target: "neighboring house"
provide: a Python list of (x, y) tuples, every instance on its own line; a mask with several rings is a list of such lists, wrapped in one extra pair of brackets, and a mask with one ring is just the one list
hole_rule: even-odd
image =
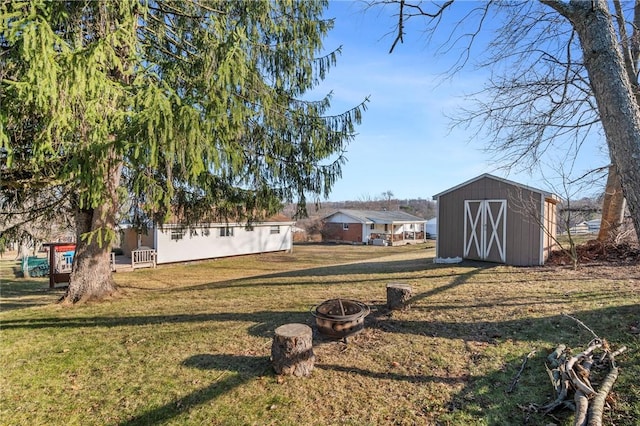
[(358, 243), (380, 245), (396, 245), (421, 243), (425, 241), (425, 226), (426, 220), (401, 211), (385, 211), (355, 210), (341, 209), (323, 218), (323, 241)]
[(588, 227), (588, 232), (591, 233), (598, 233), (600, 230), (601, 222), (602, 218), (597, 218), (599, 219), (594, 219), (587, 221), (586, 222), (586, 223)]
[(559, 198), (551, 193), (487, 174), (484, 174), (438, 194), (432, 198), (438, 202), (436, 258), (462, 258), (495, 262), (521, 266), (542, 265), (555, 245), (555, 237), (557, 229), (557, 205)]
[(589, 226), (587, 222), (586, 221), (582, 221), (569, 228), (569, 231), (573, 234), (585, 234), (589, 233)]
[(569, 231), (573, 234), (593, 234), (599, 232), (601, 223), (601, 219), (592, 219), (594, 220), (584, 221), (580, 222), (569, 228)]
[(432, 239), (436, 239), (437, 237), (437, 219), (435, 216), (434, 218), (427, 220), (426, 225), (427, 238)]
[(293, 238), (293, 242), (306, 242), (308, 237), (307, 238), (307, 233), (305, 229), (295, 226), (292, 227)]
[(258, 223), (254, 223), (250, 229), (241, 223), (220, 223), (200, 224), (189, 227), (182, 226), (175, 224), (166, 224), (161, 227), (154, 226), (145, 234), (141, 234), (130, 228), (122, 230), (121, 241), (121, 247), (124, 255), (131, 257), (132, 251), (141, 248), (150, 248), (155, 250), (157, 264), (189, 261), (249, 254), (292, 250), (294, 222), (283, 216), (277, 216)]

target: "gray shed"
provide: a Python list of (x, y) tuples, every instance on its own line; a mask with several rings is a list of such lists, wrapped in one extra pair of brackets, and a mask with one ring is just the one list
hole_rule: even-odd
[(543, 265), (554, 245), (557, 223), (557, 215), (556, 208), (559, 198), (551, 193), (487, 174), (484, 174), (433, 196), (438, 205), (436, 256), (440, 258), (451, 258), (458, 257), (520, 266)]

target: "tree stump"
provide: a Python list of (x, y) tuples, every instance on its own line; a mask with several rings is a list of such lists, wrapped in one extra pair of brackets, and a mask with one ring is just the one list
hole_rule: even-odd
[(412, 295), (412, 290), (411, 286), (407, 284), (395, 283), (390, 283), (386, 285), (387, 295), (387, 307), (392, 310), (407, 309), (411, 306), (407, 303)]
[(271, 359), (274, 370), (278, 374), (300, 376), (309, 376), (314, 366), (315, 358), (312, 345), (312, 328), (306, 325), (297, 323), (289, 323), (276, 328), (271, 350)]

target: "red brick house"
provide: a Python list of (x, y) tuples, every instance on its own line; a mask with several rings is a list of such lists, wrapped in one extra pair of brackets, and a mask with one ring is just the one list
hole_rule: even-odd
[(335, 212), (323, 218), (323, 226), (322, 231), (323, 241), (384, 245), (416, 244), (424, 242), (426, 237), (425, 232), (426, 220), (401, 211), (388, 211), (354, 210), (343, 209)]

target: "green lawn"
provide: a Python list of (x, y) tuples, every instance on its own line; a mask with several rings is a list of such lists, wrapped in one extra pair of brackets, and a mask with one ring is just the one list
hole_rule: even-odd
[[(1, 261), (0, 423), (10, 425), (158, 425), (401, 425), (430, 424), (455, 425), (572, 424), (570, 412), (561, 411), (545, 418), (532, 410), (555, 397), (543, 363), (547, 354), (561, 342), (580, 352), (593, 336), (563, 312), (580, 319), (615, 348), (626, 344), (628, 350), (617, 359), (621, 370), (604, 424), (635, 425), (640, 417), (640, 357), (638, 353), (640, 317), (640, 267), (518, 268), (489, 264), (434, 265), (432, 245), (393, 247), (337, 245), (298, 245), (292, 253), (268, 254), (173, 265), (115, 275), (121, 293), (107, 301), (71, 307), (56, 305), (63, 289), (48, 290), (48, 280), (13, 278), (11, 261)], [(313, 325), (310, 307), (335, 297), (358, 299), (372, 307), (364, 331), (346, 343), (314, 339), (315, 368), (310, 378), (276, 377), (268, 361), (274, 328), (293, 321)], [(389, 313), (385, 307), (388, 282), (410, 283), (416, 293), (410, 310)], [(505, 393), (526, 355), (535, 349), (514, 392)]]

